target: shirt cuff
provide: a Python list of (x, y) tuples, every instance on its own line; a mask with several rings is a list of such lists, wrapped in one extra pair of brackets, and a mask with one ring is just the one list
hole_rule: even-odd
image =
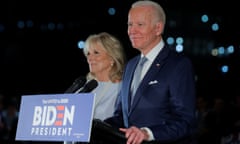
[(154, 137), (152, 132), (149, 128), (145, 127), (141, 128), (141, 129), (146, 131), (149, 136), (148, 139), (148, 141), (150, 141), (154, 140)]

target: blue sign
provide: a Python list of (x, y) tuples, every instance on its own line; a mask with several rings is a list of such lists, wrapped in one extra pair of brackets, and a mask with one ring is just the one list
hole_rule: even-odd
[(81, 93), (79, 94), (58, 94), (36, 95), (26, 95), (22, 96), (21, 102), (18, 122), (16, 136), (16, 140), (33, 141), (72, 141), (89, 142), (90, 140), (91, 129), (93, 116), (94, 94), (90, 93)]

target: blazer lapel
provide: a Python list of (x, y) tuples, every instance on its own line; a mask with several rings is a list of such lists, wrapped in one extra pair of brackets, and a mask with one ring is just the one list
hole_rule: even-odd
[[(122, 97), (122, 103), (123, 113), (124, 113), (123, 115), (126, 122), (127, 120), (127, 118), (129, 114), (129, 110), (130, 106), (129, 108), (131, 101), (130, 103), (131, 89), (131, 82), (133, 78), (135, 68), (137, 64), (139, 59), (140, 59), (140, 55), (136, 57), (132, 60), (134, 61), (130, 61), (130, 62), (126, 68), (124, 76), (124, 79), (122, 85), (122, 90), (121, 92), (123, 96)], [(125, 122), (125, 126), (129, 125), (127, 124), (129, 123)]]
[(134, 100), (131, 107), (129, 114), (129, 116), (143, 95), (142, 94), (145, 89), (149, 86), (149, 82), (154, 80), (154, 79), (164, 64), (165, 61), (168, 55), (170, 50), (169, 49), (169, 48), (165, 46), (162, 50), (157, 56), (150, 67), (143, 79), (139, 86), (138, 90), (136, 92), (136, 96), (135, 94)]

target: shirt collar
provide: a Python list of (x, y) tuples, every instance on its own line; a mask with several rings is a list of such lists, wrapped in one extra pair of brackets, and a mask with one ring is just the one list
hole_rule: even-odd
[[(163, 40), (161, 40), (150, 52), (146, 55), (147, 59), (151, 61), (152, 63), (154, 60), (157, 56), (164, 46), (165, 44)], [(142, 57), (145, 55), (141, 54), (141, 58)]]

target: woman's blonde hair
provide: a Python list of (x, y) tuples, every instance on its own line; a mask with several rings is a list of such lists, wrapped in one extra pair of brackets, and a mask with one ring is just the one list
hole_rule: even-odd
[[(93, 44), (101, 44), (106, 51), (109, 56), (112, 57), (113, 61), (114, 61), (110, 71), (109, 78), (112, 82), (116, 82), (122, 80), (122, 76), (124, 67), (125, 65), (126, 59), (123, 47), (121, 43), (117, 38), (110, 34), (106, 32), (102, 32), (98, 34), (93, 34), (89, 36), (88, 37), (85, 42), (85, 46), (83, 50), (85, 55), (86, 56), (87, 56), (89, 47)], [(87, 79), (95, 79), (95, 76), (90, 71), (87, 76)]]

